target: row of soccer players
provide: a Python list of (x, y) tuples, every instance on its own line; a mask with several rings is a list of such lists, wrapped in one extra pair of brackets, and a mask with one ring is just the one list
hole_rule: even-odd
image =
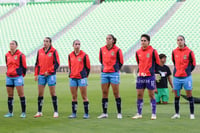
[[(138, 111), (136, 115), (131, 118), (136, 119), (142, 118), (143, 97), (145, 88), (148, 89), (152, 110), (151, 120), (156, 120), (156, 102), (155, 97), (156, 83), (155, 72), (158, 68), (162, 69), (163, 65), (160, 65), (160, 60), (156, 49), (153, 48), (150, 44), (150, 36), (144, 33), (141, 37), (141, 48), (136, 53), (136, 60), (138, 64), (138, 69), (136, 86), (137, 92), (137, 109)], [(113, 35), (109, 34), (106, 38), (106, 45), (100, 48), (99, 56), (99, 60), (101, 64), (101, 77), (102, 99), (102, 105), (103, 113), (97, 118), (107, 118), (108, 116), (107, 110), (108, 102), (108, 95), (110, 84), (111, 86), (116, 100), (117, 112), (117, 118), (122, 119), (121, 106), (121, 100), (119, 92), (120, 75), (119, 72), (124, 62), (122, 52), (120, 48), (115, 45), (117, 40)], [(51, 38), (47, 37), (44, 40), (44, 47), (38, 50), (35, 66), (35, 80), (38, 81), (38, 111), (34, 117), (36, 118), (42, 116), (42, 110), (44, 90), (46, 84), (48, 84), (54, 109), (53, 117), (57, 118), (58, 116), (57, 98), (55, 90), (56, 82), (56, 70), (60, 64), (58, 52), (56, 50), (52, 45)], [(180, 118), (179, 109), (180, 90), (181, 90), (183, 86), (189, 99), (190, 109), (190, 118), (194, 120), (194, 103), (192, 95), (192, 80), (191, 73), (194, 69), (196, 64), (194, 53), (186, 46), (184, 37), (180, 35), (177, 38), (178, 47), (172, 51), (172, 60), (174, 64), (173, 82), (172, 86), (175, 94), (175, 115), (171, 118)], [(79, 86), (83, 102), (85, 112), (83, 118), (89, 118), (89, 111), (88, 107), (89, 103), (87, 96), (87, 78), (90, 72), (90, 61), (88, 55), (79, 48), (81, 44), (79, 40), (74, 40), (73, 45), (74, 50), (69, 54), (68, 59), (70, 83), (70, 88), (72, 96), (72, 113), (68, 118), (76, 118), (77, 104), (77, 90)], [(14, 87), (16, 87), (21, 103), (22, 113), (19, 117), (26, 118), (26, 105), (23, 87), (24, 83), (24, 77), (27, 69), (25, 55), (17, 49), (18, 45), (16, 41), (10, 41), (10, 50), (6, 55), (6, 63), (7, 69), (6, 84), (8, 95), (8, 108), (9, 112), (3, 117), (13, 117), (13, 99)], [(161, 78), (167, 77), (165, 72), (159, 72)]]

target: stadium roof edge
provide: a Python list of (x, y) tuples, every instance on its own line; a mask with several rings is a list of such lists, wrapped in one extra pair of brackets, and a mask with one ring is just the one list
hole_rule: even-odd
[(0, 5), (14, 5), (19, 6), (19, 3), (0, 3)]
[(78, 0), (76, 1), (54, 1), (40, 2), (28, 2), (27, 5), (32, 4), (49, 4), (62, 3), (80, 3), (85, 2), (83, 3), (88, 2), (96, 2), (94, 0), (88, 1), (90, 0), (79, 0), (81, 1)]

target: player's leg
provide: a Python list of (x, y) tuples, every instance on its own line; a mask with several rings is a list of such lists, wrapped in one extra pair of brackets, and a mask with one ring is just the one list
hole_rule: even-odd
[(117, 110), (118, 111), (117, 118), (120, 119), (122, 118), (121, 109), (121, 98), (119, 92), (120, 77), (119, 73), (117, 72), (110, 74), (110, 80), (113, 92), (113, 94), (115, 98)]
[(190, 119), (195, 119), (194, 114), (194, 100), (192, 94), (192, 87), (193, 89), (192, 84), (192, 76), (190, 76), (186, 78), (185, 81), (184, 86), (186, 93), (187, 96), (189, 101), (190, 113)]
[(56, 75), (51, 75), (47, 76), (47, 82), (49, 87), (50, 93), (52, 99), (53, 109), (54, 107), (54, 112), (53, 116), (54, 118), (58, 118), (58, 106), (56, 93), (55, 89), (56, 91), (56, 86), (55, 88), (56, 84)]
[(156, 119), (156, 101), (154, 93), (156, 87), (156, 83), (155, 76), (149, 76), (151, 77), (147, 77), (146, 81), (146, 85), (147, 87), (150, 100), (152, 110), (152, 114), (151, 119), (154, 120)]
[(167, 88), (163, 88), (162, 91), (162, 103), (164, 104), (168, 104), (169, 98), (169, 89)]
[(21, 108), (22, 112), (20, 116), (21, 118), (25, 118), (26, 116), (26, 100), (24, 94), (24, 80), (22, 76), (19, 77), (18, 77), (14, 80), (14, 84), (15, 84), (18, 95), (20, 99), (21, 104)]
[(155, 92), (155, 93), (154, 96), (155, 94), (156, 103), (159, 104), (161, 103), (161, 89), (159, 88), (157, 88), (157, 92)]
[(173, 80), (173, 84), (174, 88), (172, 89), (174, 89), (174, 93), (175, 97), (174, 100), (175, 114), (170, 118), (175, 119), (181, 118), (180, 117), (179, 111), (180, 107), (179, 103), (180, 99), (180, 94), (182, 87), (183, 84), (182, 83), (181, 79), (174, 77)]
[(13, 115), (13, 104), (14, 98), (13, 100), (14, 92), (14, 80), (12, 78), (8, 77), (6, 77), (6, 85), (8, 97), (8, 102), (7, 100), (8, 108), (8, 112), (5, 116), (4, 114), (4, 117), (12, 117)]
[(102, 96), (102, 104), (103, 114), (102, 114), (96, 118), (107, 118), (108, 116), (107, 112), (108, 104), (108, 98), (110, 83), (110, 78), (109, 78), (107, 73), (101, 73), (101, 82)]
[(77, 97), (78, 85), (78, 81), (79, 80), (75, 79), (70, 78), (70, 89), (72, 97), (72, 114), (68, 117), (71, 118), (76, 118), (77, 108), (78, 102), (77, 101)]
[(83, 79), (78, 80), (78, 85), (80, 89), (81, 94), (83, 101), (84, 108), (84, 112), (85, 112), (83, 117), (84, 119), (88, 119), (89, 117), (89, 107), (88, 109), (89, 102), (87, 96), (87, 84), (88, 86), (87, 82), (87, 78), (83, 78)]
[(47, 82), (47, 77), (39, 75), (38, 78), (38, 113), (37, 111), (36, 115), (34, 115), (35, 118), (43, 116), (42, 115), (42, 108), (44, 100), (44, 96), (43, 98), (44, 94), (45, 86)]
[(142, 118), (142, 114), (143, 102), (144, 91), (146, 87), (145, 80), (145, 78), (143, 77), (137, 77), (136, 85), (137, 93), (137, 114), (131, 118), (134, 119), (138, 119)]

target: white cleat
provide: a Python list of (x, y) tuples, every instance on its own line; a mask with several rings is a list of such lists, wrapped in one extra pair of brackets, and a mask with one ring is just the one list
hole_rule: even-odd
[(34, 118), (42, 117), (43, 116), (42, 112), (37, 112), (35, 116), (34, 114)]
[(53, 118), (58, 118), (59, 116), (58, 112), (54, 112)]
[(97, 119), (108, 118), (108, 114), (103, 114), (105, 113), (102, 114), (96, 118), (99, 118)]
[(117, 116), (118, 119), (122, 119), (122, 114), (120, 113), (118, 113)]
[(195, 118), (194, 114), (190, 114), (190, 119), (195, 119)]
[(142, 117), (142, 115), (138, 113), (136, 115), (131, 118), (134, 119), (141, 119)]
[(152, 114), (151, 119), (152, 120), (156, 120), (157, 119), (156, 114)]
[(172, 116), (171, 119), (179, 119), (180, 118), (180, 114), (176, 114)]

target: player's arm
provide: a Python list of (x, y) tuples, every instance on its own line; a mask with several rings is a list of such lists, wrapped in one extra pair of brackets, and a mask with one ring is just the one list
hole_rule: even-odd
[(23, 78), (26, 74), (27, 68), (26, 60), (26, 57), (23, 53), (22, 56), (22, 67), (23, 71), (22, 69), (23, 73)]
[(191, 71), (193, 71), (194, 70), (196, 65), (196, 61), (195, 57), (194, 52), (191, 52), (191, 64), (192, 66)]
[(87, 77), (89, 76), (90, 70), (90, 62), (89, 57), (90, 56), (86, 55), (86, 65)]
[(157, 50), (154, 51), (155, 57), (155, 61), (156, 65), (160, 65), (160, 60)]
[(138, 65), (139, 63), (139, 58), (137, 53), (136, 51), (135, 58), (137, 62)]
[(37, 81), (38, 77), (39, 69), (39, 51), (38, 51), (36, 59), (35, 68), (35, 75), (34, 73), (35, 77), (35, 81)]
[(122, 67), (124, 63), (123, 54), (121, 49), (119, 49), (119, 69), (121, 69), (121, 67)]
[(173, 85), (171, 76), (168, 76), (167, 78), (170, 85), (172, 89), (174, 88)]
[(102, 65), (102, 49), (100, 47), (99, 56), (99, 61)]
[(59, 56), (57, 51), (55, 50), (53, 54), (54, 59), (54, 63), (52, 67), (47, 70), (47, 73), (50, 74), (56, 71), (58, 68), (60, 64)]

